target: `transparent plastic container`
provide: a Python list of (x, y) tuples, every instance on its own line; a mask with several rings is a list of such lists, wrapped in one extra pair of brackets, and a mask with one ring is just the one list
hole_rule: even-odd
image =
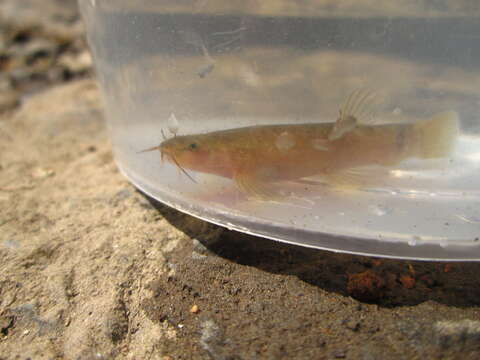
[[(232, 229), (293, 244), (342, 252), (400, 258), (448, 260), (480, 260), (480, 46), (480, 11), (477, 2), (463, 0), (392, 2), (335, 0), (306, 2), (281, 0), (231, 2), (224, 0), (167, 1), (79, 0), (104, 99), (113, 148), (118, 166), (129, 180), (148, 195), (179, 210)], [(139, 152), (154, 147), (153, 151)]]

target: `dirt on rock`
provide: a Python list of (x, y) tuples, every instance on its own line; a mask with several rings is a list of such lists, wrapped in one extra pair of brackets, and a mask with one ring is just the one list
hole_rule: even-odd
[(188, 216), (146, 197), (126, 181), (116, 168), (105, 129), (100, 96), (89, 69), (72, 77), (43, 83), (31, 92), (28, 82), (17, 88), (9, 82), (9, 90), (29, 94), (0, 114), (0, 359), (363, 359), (478, 359), (480, 354), (480, 264), (397, 261), (339, 254), (297, 247), (230, 231)]

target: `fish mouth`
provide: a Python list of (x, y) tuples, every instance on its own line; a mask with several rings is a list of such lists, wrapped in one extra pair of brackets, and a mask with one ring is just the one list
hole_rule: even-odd
[(161, 143), (160, 145), (142, 150), (137, 153), (141, 153), (148, 152), (158, 150), (160, 151), (161, 158), (161, 162), (163, 165), (165, 158), (170, 159), (173, 164), (177, 166), (180, 171), (186, 175), (192, 182), (197, 183), (197, 181), (181, 166), (173, 154), (173, 153), (169, 152)]

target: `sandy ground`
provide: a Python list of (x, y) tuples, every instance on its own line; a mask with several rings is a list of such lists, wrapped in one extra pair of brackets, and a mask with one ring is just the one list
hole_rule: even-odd
[(44, 86), (6, 107), (0, 117), (0, 359), (365, 359), (478, 359), (480, 352), (480, 264), (394, 261), (338, 254), (295, 247), (222, 229), (185, 215), (145, 197), (123, 178), (115, 166), (106, 134), (98, 91), (93, 79), (73, 77), (54, 82), (46, 81)]

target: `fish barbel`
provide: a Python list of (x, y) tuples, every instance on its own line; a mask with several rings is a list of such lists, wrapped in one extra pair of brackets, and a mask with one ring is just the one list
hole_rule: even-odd
[(349, 98), (340, 111), (340, 115), (336, 122), (277, 125), (260, 125), (194, 135), (178, 136), (165, 140), (158, 146), (147, 150), (159, 150), (163, 157), (180, 167), (182, 171), (189, 170), (212, 174), (233, 179), (240, 190), (252, 197), (269, 199), (275, 196), (270, 189), (273, 182), (297, 180), (317, 176), (324, 178), (328, 183), (341, 185), (355, 182), (354, 178), (374, 176), (368, 167), (373, 165), (386, 167), (395, 165), (408, 158), (418, 158), (425, 159), (447, 157), (451, 152), (458, 134), (458, 115), (452, 111), (442, 113), (428, 119), (406, 124), (375, 124), (359, 115), (363, 112), (362, 101), (367, 101), (365, 93), (358, 93), (353, 100), (353, 93)]

